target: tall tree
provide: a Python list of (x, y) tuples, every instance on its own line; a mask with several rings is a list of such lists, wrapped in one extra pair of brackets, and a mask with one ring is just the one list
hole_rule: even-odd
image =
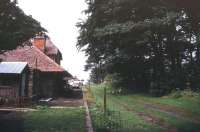
[(15, 48), (19, 45), (20, 45), (24, 44), (22, 43), (28, 40), (32, 37), (39, 32), (46, 31), (45, 29), (41, 27), (40, 23), (34, 19), (30, 16), (28, 16), (20, 9), (15, 1), (7, 0), (1, 0), (0, 3), (0, 51), (7, 50)]
[(80, 34), (77, 45), (79, 48), (88, 47), (84, 49), (89, 58), (88, 59), (88, 68), (92, 69), (97, 67), (99, 63), (103, 65), (107, 74), (113, 74), (117, 75), (121, 83), (119, 84), (133, 89), (134, 85), (137, 90), (144, 90), (158, 93), (158, 95), (164, 94), (169, 92), (174, 88), (181, 87), (185, 88), (185, 81), (188, 79), (187, 74), (186, 65), (191, 65), (190, 62), (194, 61), (198, 55), (194, 56), (195, 53), (199, 53), (196, 40), (197, 36), (199, 19), (193, 19), (188, 10), (172, 8), (162, 0), (87, 0), (89, 7), (86, 12), (88, 16), (87, 21), (77, 24), (80, 29)]

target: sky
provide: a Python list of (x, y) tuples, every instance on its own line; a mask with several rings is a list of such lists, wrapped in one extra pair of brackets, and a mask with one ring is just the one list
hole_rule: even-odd
[(64, 68), (74, 76), (76, 76), (80, 79), (88, 80), (89, 73), (88, 72), (84, 72), (84, 67), (86, 59), (86, 58), (83, 52), (79, 52), (76, 47), (77, 38), (79, 34), (78, 35), (78, 30), (76, 26), (75, 26), (78, 21), (85, 18), (84, 14), (81, 12), (88, 7), (84, 1), (86, 0), (18, 0), (18, 4), (21, 9), (28, 15), (32, 15), (32, 17), (39, 21), (44, 28), (48, 30), (48, 34), (55, 45), (59, 48), (62, 53), (63, 57), (63, 60), (61, 64)]

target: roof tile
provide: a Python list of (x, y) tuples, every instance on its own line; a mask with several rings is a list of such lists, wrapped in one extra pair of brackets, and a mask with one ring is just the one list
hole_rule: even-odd
[(28, 62), (29, 67), (33, 69), (38, 69), (43, 72), (61, 72), (66, 71), (63, 68), (52, 60), (46, 55), (37, 48), (34, 46), (26, 46), (24, 47), (20, 47), (14, 50), (3, 53), (5, 54), (0, 55), (0, 59), (7, 62), (14, 62), (18, 61), (23, 62)]

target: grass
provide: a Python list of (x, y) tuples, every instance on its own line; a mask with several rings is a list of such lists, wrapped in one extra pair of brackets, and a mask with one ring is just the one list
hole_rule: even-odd
[[(121, 116), (126, 122), (126, 124), (131, 124), (133, 131), (137, 131), (146, 132), (150, 131), (154, 132), (170, 131), (193, 132), (198, 132), (200, 128), (200, 101), (199, 97), (190, 97), (172, 98), (171, 96), (159, 97), (152, 97), (147, 95), (141, 94), (118, 95), (113, 95), (108, 93), (107, 98), (107, 107), (111, 110), (116, 110), (121, 112)], [(103, 85), (99, 85), (91, 87), (91, 92), (96, 102), (95, 103), (103, 107)]]
[(86, 132), (85, 125), (85, 113), (84, 109), (80, 108), (74, 108), (56, 109), (45, 108), (43, 109), (39, 109), (38, 111), (25, 113), (23, 116), (24, 120), (25, 132)]

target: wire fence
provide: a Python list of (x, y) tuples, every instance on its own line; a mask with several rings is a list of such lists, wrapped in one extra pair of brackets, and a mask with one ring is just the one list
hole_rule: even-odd
[[(91, 99), (88, 101), (93, 103), (93, 105), (90, 105), (90, 110), (94, 132), (132, 132), (136, 130), (137, 129), (133, 122), (130, 118), (127, 118), (127, 114), (126, 116), (127, 111), (123, 111), (119, 110), (116, 106), (110, 106), (105, 108), (105, 104), (104, 103), (106, 102), (105, 99), (103, 103), (101, 98), (100, 101), (97, 97), (92, 94), (91, 88), (88, 88), (86, 94), (87, 92), (87, 100), (88, 98)], [(95, 99), (95, 103), (93, 102), (94, 101)], [(102, 94), (101, 97), (103, 96)], [(93, 100), (93, 101), (91, 101), (90, 100)], [(106, 108), (106, 113), (105, 111)]]
[(134, 128), (133, 124), (131, 124), (129, 120), (125, 119), (123, 119), (122, 113), (120, 111), (116, 111), (114, 110), (110, 111), (110, 110), (106, 112), (106, 114), (102, 111), (98, 111), (97, 109), (90, 112), (92, 113), (92, 117), (94, 132), (132, 132)]

